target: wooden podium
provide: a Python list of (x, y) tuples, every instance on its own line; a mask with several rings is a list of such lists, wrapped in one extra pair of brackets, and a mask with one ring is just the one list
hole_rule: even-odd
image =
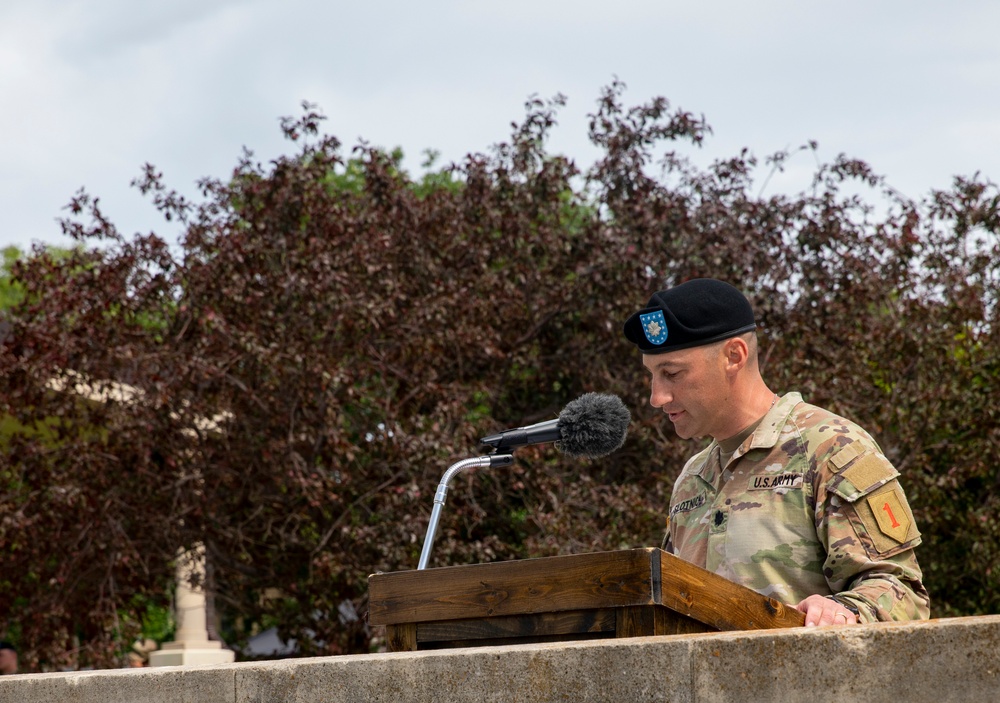
[(389, 651), (408, 651), (454, 647), (593, 639), (802, 626), (804, 615), (788, 605), (762, 595), (653, 547), (628, 550), (376, 574), (369, 576), (369, 624), (385, 625)]

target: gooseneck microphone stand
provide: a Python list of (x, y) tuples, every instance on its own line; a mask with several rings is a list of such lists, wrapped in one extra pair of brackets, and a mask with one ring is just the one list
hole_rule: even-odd
[(465, 459), (453, 464), (442, 476), (435, 495), (433, 507), (418, 566), (418, 571), (426, 568), (429, 560), (432, 547), (436, 534), (438, 522), (444, 505), (451, 480), (459, 473), (470, 468), (492, 468), (512, 465), (514, 460), (513, 454), (495, 454), (491, 455)]

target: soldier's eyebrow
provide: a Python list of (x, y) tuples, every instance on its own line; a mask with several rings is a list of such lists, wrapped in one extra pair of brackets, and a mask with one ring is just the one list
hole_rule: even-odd
[(675, 359), (664, 359), (653, 364), (651, 367), (644, 364), (644, 367), (648, 373), (652, 374), (654, 372), (668, 367), (672, 370), (681, 370), (687, 366), (684, 361)]

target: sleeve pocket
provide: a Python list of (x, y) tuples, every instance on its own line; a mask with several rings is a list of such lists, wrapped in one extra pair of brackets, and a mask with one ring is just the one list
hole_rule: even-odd
[(919, 532), (903, 491), (897, 480), (899, 473), (885, 457), (876, 453), (869, 453), (860, 457), (831, 480), (828, 489), (845, 501), (844, 512), (870, 558), (884, 558), (916, 546), (921, 541)]

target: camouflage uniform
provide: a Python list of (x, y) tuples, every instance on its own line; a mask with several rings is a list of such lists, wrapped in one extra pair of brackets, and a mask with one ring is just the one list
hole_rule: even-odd
[(855, 424), (818, 407), (804, 403), (798, 393), (790, 393), (777, 401), (754, 431), (735, 452), (725, 468), (720, 466), (720, 447), (715, 441), (687, 462), (674, 487), (664, 548), (684, 559), (759, 592), (792, 605), (813, 594), (832, 595), (858, 609), (862, 622), (929, 618), (929, 601), (913, 549), (922, 541), (897, 478), (898, 473), (869, 434)]

